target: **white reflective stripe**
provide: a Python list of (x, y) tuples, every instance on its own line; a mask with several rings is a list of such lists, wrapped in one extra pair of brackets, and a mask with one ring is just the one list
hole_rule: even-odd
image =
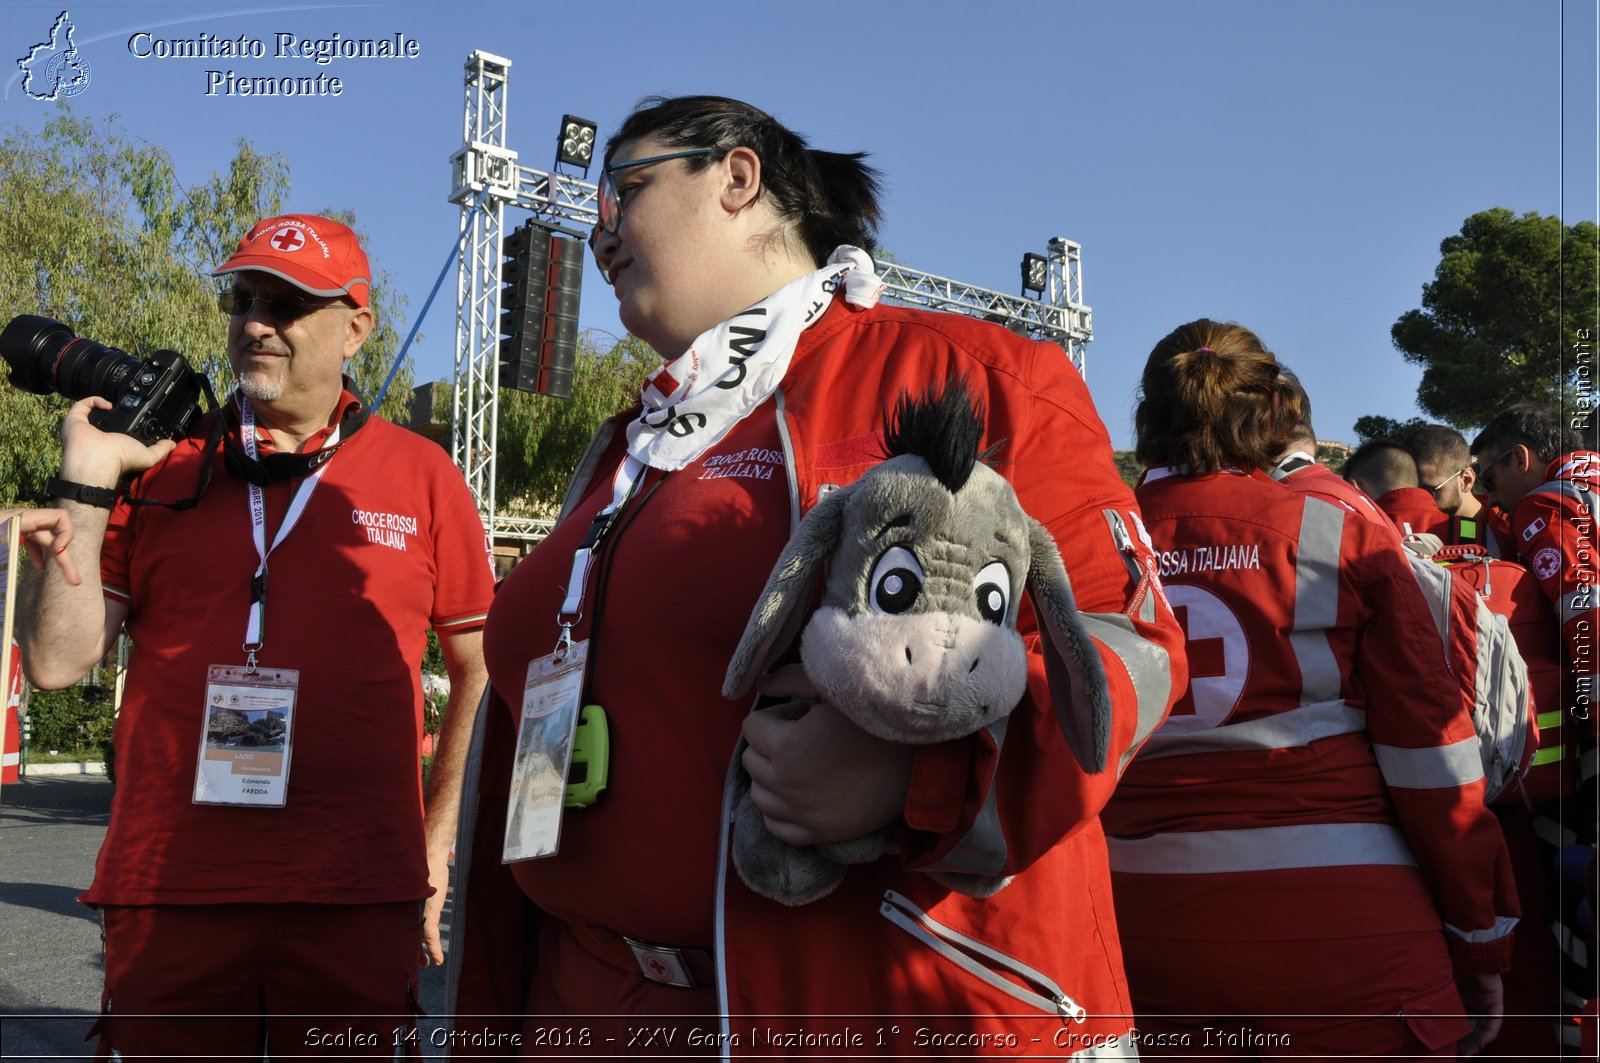
[(1310, 704), (1338, 699), (1340, 691), (1339, 667), (1325, 633), (1337, 624), (1339, 597), (1339, 563), (1345, 513), (1340, 508), (1320, 499), (1308, 496), (1304, 501), (1297, 551), (1294, 624), (1290, 639), (1302, 676), (1301, 703)]
[(0, 759), (0, 766), (10, 767), (17, 766), (20, 762), (20, 753), (5, 753)]
[(1592, 585), (1579, 585), (1573, 591), (1562, 598), (1560, 605), (1560, 622), (1564, 624), (1579, 616), (1595, 610), (1597, 602), (1596, 596), (1600, 589)]
[(1600, 748), (1592, 748), (1580, 755), (1578, 763), (1578, 781), (1580, 785), (1585, 784), (1600, 774)]
[(1497, 916), (1493, 928), (1471, 931), (1464, 931), (1446, 922), (1445, 927), (1452, 934), (1462, 940), (1477, 944), (1501, 940), (1514, 929), (1520, 920), (1514, 917)]
[(1588, 952), (1585, 940), (1580, 934), (1575, 934), (1571, 928), (1561, 924), (1552, 925), (1552, 931), (1560, 948), (1566, 956), (1581, 968), (1588, 969)]
[(1577, 501), (1587, 503), (1589, 499), (1589, 493), (1587, 489), (1570, 480), (1548, 481), (1528, 493), (1534, 495), (1542, 494), (1557, 497), (1567, 497)]
[[(1555, 1023), (1561, 1044), (1566, 1047), (1580, 1048), (1582, 1044), (1582, 1028), (1562, 1023)], [(1582, 1001), (1579, 1006), (1588, 1002)]]
[(1534, 818), (1534, 829), (1536, 837), (1548, 845), (1558, 848), (1576, 844), (1578, 834), (1572, 829), (1567, 827), (1557, 820), (1548, 816), (1539, 815)]
[(1341, 824), (1315, 824), (1199, 832), (1165, 833), (1137, 839), (1107, 838), (1111, 869), (1123, 873), (1188, 874), (1245, 872), (1293, 868), (1371, 865), (1415, 865), (1416, 859), (1399, 828), (1384, 824), (1345, 823)]
[(1071, 1053), (1067, 1058), (1075, 1060), (1104, 1061), (1118, 1060), (1123, 1061), (1136, 1061), (1140, 1058), (1129, 1033), (1119, 1036), (1112, 1041), (1086, 1048), (1080, 1051)]
[(1138, 634), (1128, 618), (1119, 613), (1083, 613), (1080, 618), (1086, 631), (1096, 643), (1108, 651), (1120, 662), (1134, 687), (1136, 698), (1136, 723), (1133, 741), (1117, 766), (1119, 776), (1145, 740), (1160, 726), (1167, 713), (1172, 681), (1170, 657), (1164, 648)]
[(1230, 750), (1268, 749), (1286, 749), (1300, 747), (1323, 738), (1364, 731), (1367, 715), (1339, 700), (1304, 706), (1271, 716), (1187, 734), (1158, 733), (1152, 737), (1140, 755), (1144, 759)]
[(1479, 740), (1474, 737), (1447, 746), (1424, 748), (1402, 748), (1374, 743), (1373, 748), (1386, 783), (1391, 787), (1421, 789), (1459, 787), (1484, 778)]

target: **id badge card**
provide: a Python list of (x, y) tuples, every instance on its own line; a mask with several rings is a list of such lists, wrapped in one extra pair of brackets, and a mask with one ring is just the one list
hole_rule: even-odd
[(502, 863), (508, 863), (556, 854), (566, 793), (565, 789), (582, 690), (588, 646), (586, 640), (573, 643), (562, 653), (548, 655), (531, 661), (526, 676), (508, 808)]
[(241, 666), (210, 666), (193, 800), (200, 804), (284, 806), (291, 757), (293, 725), (299, 682), (299, 671), (259, 666), (252, 672)]

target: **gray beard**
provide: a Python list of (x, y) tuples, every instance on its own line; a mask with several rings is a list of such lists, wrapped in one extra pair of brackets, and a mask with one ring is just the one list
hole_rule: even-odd
[(253, 402), (273, 402), (279, 399), (283, 392), (283, 385), (281, 380), (267, 382), (252, 378), (238, 378), (238, 389)]

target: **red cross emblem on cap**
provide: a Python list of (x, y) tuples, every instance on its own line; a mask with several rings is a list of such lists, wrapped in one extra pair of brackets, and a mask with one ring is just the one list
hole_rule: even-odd
[(305, 244), (305, 238), (298, 230), (292, 227), (284, 227), (276, 231), (270, 239), (272, 246), (282, 252), (292, 252), (297, 250)]

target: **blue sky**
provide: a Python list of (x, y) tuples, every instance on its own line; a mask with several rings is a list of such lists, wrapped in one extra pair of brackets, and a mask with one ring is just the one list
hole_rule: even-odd
[[(1086, 376), (1116, 446), (1131, 446), (1131, 409), (1140, 366), (1156, 339), (1199, 315), (1236, 320), (1256, 330), (1311, 391), (1321, 436), (1347, 439), (1362, 413), (1412, 417), (1418, 372), (1393, 349), (1388, 331), (1433, 275), (1440, 243), (1471, 213), (1491, 207), (1596, 219), (1596, 9), (1593, 0), (1150, 0), (861, 2), (842, 5), (613, 0), (600, 6), (523, 3), (308, 5), (152, 2), (68, 4), (92, 79), (72, 108), (91, 117), (118, 115), (126, 131), (169, 150), (185, 183), (227, 164), (239, 136), (290, 161), (294, 210), (352, 207), (372, 236), (371, 255), (419, 311), (459, 228), (459, 209), (449, 204), (450, 156), (462, 144), (462, 64), (475, 48), (510, 58), (508, 138), (526, 164), (549, 169), (557, 123), (566, 111), (599, 121), (603, 140), (643, 94), (710, 92), (750, 99), (827, 149), (870, 151), (888, 187), (882, 242), (907, 266), (1014, 293), (1020, 256), (1059, 234), (1083, 244), (1085, 298), (1095, 315)], [(38, 129), (52, 108), (23, 94), (14, 61), (46, 36), (63, 4), (8, 3), (5, 7), (4, 121)], [(275, 35), (414, 38), (417, 59), (312, 62), (271, 55)], [(343, 95), (289, 99), (206, 96), (208, 69), (258, 76), (330, 74), (343, 80)], [(140, 30), (159, 38), (261, 38), (267, 59), (137, 58), (128, 45)], [(453, 372), (453, 273), (414, 348), (419, 382)], [(581, 324), (617, 334), (615, 302), (591, 264), (585, 278)]]

